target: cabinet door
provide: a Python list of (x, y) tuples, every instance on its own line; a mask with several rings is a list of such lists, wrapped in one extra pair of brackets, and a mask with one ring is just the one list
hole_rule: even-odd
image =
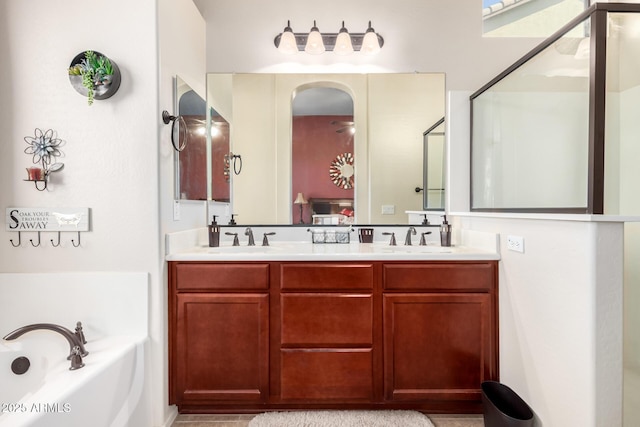
[(436, 294), (401, 294), (383, 295), (384, 325), (384, 381), (385, 399), (395, 401), (481, 401), (480, 383), (496, 375), (496, 358), (492, 324), (491, 294), (478, 293)]
[(268, 396), (268, 294), (178, 294), (177, 301), (176, 349), (173, 354), (176, 379), (176, 404), (205, 404), (225, 402), (265, 402)]

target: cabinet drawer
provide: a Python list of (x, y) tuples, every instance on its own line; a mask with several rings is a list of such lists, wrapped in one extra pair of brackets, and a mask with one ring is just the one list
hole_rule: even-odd
[(282, 310), (281, 333), (281, 341), (283, 345), (310, 346), (372, 346), (373, 334), (373, 295), (331, 294), (282, 294), (281, 299)]
[(175, 265), (176, 285), (177, 291), (192, 290), (198, 291), (209, 290), (267, 290), (269, 287), (269, 263), (193, 263), (183, 264), (179, 263)]
[(371, 349), (306, 350), (287, 350), (282, 350), (281, 358), (282, 362), (281, 377), (281, 396), (283, 400), (327, 400), (344, 402), (346, 400), (371, 400), (373, 396), (373, 376), (372, 353)]
[(281, 264), (281, 290), (339, 290), (362, 289), (373, 289), (374, 273), (373, 264), (333, 263), (316, 263), (305, 264)]
[(449, 262), (443, 263), (434, 262), (426, 264), (383, 264), (383, 285), (385, 290), (468, 290), (489, 291), (493, 288), (495, 273), (495, 264), (491, 262), (480, 263)]

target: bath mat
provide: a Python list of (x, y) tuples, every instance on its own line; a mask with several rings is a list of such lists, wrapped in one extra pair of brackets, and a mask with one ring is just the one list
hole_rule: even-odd
[(358, 410), (350, 411), (299, 411), (263, 413), (250, 420), (249, 427), (434, 427), (428, 417), (419, 412), (413, 411), (396, 410), (362, 411)]

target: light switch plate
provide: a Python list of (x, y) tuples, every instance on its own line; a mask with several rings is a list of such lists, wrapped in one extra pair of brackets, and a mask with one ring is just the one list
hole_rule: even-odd
[(173, 209), (173, 220), (176, 221), (180, 220), (180, 201), (178, 200), (174, 200)]
[(395, 213), (395, 206), (393, 205), (382, 205), (382, 215), (394, 215)]

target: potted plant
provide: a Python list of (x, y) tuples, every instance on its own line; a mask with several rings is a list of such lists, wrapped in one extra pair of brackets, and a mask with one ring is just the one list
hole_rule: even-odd
[(103, 92), (111, 85), (114, 75), (114, 67), (110, 60), (105, 56), (89, 50), (84, 53), (84, 58), (79, 62), (69, 68), (69, 76), (80, 76), (82, 86), (86, 89), (89, 105), (93, 104), (96, 91)]

